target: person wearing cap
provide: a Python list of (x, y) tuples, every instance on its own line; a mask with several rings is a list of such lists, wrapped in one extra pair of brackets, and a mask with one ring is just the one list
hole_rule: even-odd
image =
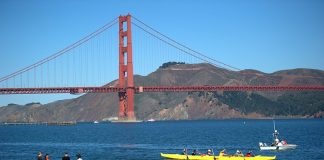
[(212, 150), (210, 149), (208, 149), (207, 154), (208, 155), (210, 156), (213, 155)]
[(37, 160), (42, 160), (42, 154), (43, 153), (39, 152), (38, 151)]
[(242, 152), (239, 150), (237, 150), (235, 154), (235, 156), (243, 156)]
[(70, 160), (70, 158), (67, 152), (66, 152), (62, 158), (62, 160)]
[(184, 148), (182, 153), (183, 155), (187, 155), (188, 153), (186, 148)]
[(223, 150), (219, 153), (220, 158), (222, 156), (226, 156), (228, 154), (225, 153), (225, 149)]
[(77, 158), (77, 160), (82, 160), (81, 156), (82, 155), (78, 153), (76, 156)]

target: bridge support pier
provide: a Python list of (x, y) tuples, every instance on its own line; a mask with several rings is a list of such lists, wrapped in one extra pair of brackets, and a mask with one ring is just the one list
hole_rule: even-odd
[[(135, 121), (136, 119), (134, 112), (134, 93), (135, 91), (133, 74), (132, 51), (132, 47), (131, 24), (131, 15), (126, 15), (128, 16), (120, 16), (119, 19), (119, 87), (124, 88), (125, 88), (125, 90), (121, 92), (120, 91), (118, 95), (119, 97), (119, 120), (124, 121)], [(126, 29), (125, 31), (124, 23), (126, 23)], [(126, 39), (126, 43), (125, 45), (125, 41)]]

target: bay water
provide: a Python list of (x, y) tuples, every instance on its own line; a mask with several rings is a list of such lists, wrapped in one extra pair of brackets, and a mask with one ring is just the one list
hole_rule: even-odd
[(133, 123), (79, 123), (69, 126), (31, 125), (0, 125), (0, 160), (29, 160), (36, 159), (37, 154), (40, 150), (44, 156), (47, 152), (52, 160), (59, 160), (65, 152), (68, 152), (72, 159), (76, 159), (75, 155), (79, 152), (82, 156), (83, 160), (112, 160), (117, 159), (124, 160), (161, 160), (160, 153), (181, 153), (183, 148), (188, 148), (189, 152), (196, 149), (204, 154), (210, 147), (216, 154), (223, 149), (228, 153), (234, 154), (237, 149), (241, 150), (245, 153), (250, 150), (256, 155), (276, 155), (278, 160), (315, 160), (324, 159), (324, 119), (294, 119), (276, 120), (276, 128), (279, 132), (279, 138), (286, 139), (288, 143), (299, 145), (296, 149), (284, 151), (260, 151), (258, 147), (258, 142), (264, 142), (271, 144), (272, 140), (273, 126), (273, 120), (255, 120), (237, 119), (235, 120), (206, 120), (184, 121), (164, 121)]

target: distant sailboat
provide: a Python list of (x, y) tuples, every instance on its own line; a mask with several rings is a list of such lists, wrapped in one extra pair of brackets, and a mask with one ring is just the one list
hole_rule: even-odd
[(98, 124), (99, 122), (98, 121), (94, 121), (94, 124)]
[(273, 121), (274, 128), (273, 139), (274, 137), (274, 142), (269, 146), (265, 143), (259, 142), (260, 151), (261, 150), (279, 150), (294, 149), (298, 146), (294, 144), (289, 144), (284, 140), (280, 141), (279, 138), (279, 133), (276, 129), (275, 125), (275, 121)]

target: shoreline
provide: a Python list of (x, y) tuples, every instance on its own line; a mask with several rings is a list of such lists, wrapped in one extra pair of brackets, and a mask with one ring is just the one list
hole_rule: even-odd
[[(151, 123), (160, 122), (173, 122), (177, 121), (181, 122), (196, 121), (233, 121), (240, 120), (244, 121), (255, 120), (262, 120), (260, 121), (267, 120), (323, 120), (323, 118), (314, 118), (296, 117), (292, 118), (282, 117), (278, 117), (274, 118), (233, 118), (213, 119), (188, 119), (174, 120), (170, 119), (166, 120), (158, 120), (158, 119), (153, 122), (149, 122)], [(0, 125), (44, 125), (63, 126), (67, 126), (85, 123), (89, 123), (90, 124), (94, 122), (92, 121), (72, 121), (70, 122), (0, 122)], [(135, 123), (135, 122), (123, 121), (102, 121), (98, 123)], [(148, 123), (147, 121), (141, 120), (136, 121), (136, 123)]]

